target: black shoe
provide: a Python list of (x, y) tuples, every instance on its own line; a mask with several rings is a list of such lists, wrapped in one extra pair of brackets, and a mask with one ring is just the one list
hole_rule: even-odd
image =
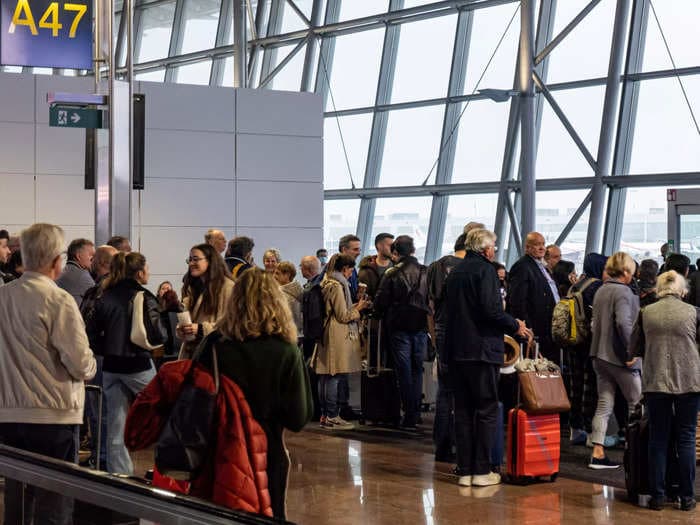
[(621, 465), (613, 462), (606, 456), (602, 458), (597, 458), (591, 457), (588, 468), (596, 470), (615, 469), (619, 468)]
[(685, 511), (691, 511), (696, 508), (697, 504), (696, 500), (694, 498), (690, 497), (683, 497), (685, 498), (681, 498), (680, 510)]
[(663, 509), (665, 502), (665, 498), (661, 497), (662, 498), (658, 498), (652, 497), (649, 501), (648, 508), (651, 510), (660, 511)]

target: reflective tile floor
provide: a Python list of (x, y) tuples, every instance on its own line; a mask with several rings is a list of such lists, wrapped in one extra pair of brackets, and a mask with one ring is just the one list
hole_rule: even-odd
[(524, 487), (506, 485), (484, 488), (461, 488), (456, 485), (456, 478), (449, 473), (451, 465), (434, 463), (431, 455), (418, 453), (393, 445), (369, 443), (310, 432), (288, 433), (286, 439), (292, 462), (287, 499), (288, 519), (299, 524), (345, 524), (436, 525), (474, 523), (555, 524), (572, 523), (595, 524), (659, 524), (700, 524), (700, 512), (686, 513), (670, 507), (659, 512), (637, 507), (625, 501), (625, 491), (594, 484), (560, 478), (553, 484), (546, 483)]

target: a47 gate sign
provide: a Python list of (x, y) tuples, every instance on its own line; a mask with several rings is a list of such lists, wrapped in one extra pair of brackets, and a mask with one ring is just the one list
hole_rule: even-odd
[(79, 69), (92, 69), (92, 0), (74, 0), (57, 2), (52, 0), (0, 0), (0, 63), (6, 65)]

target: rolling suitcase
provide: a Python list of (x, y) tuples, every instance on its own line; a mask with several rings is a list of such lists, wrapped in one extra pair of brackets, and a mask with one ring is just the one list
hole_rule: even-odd
[(559, 414), (530, 415), (523, 410), (517, 407), (509, 411), (506, 449), (507, 453), (506, 469), (508, 481), (512, 483), (525, 483), (548, 477), (551, 482), (555, 481), (559, 473), (560, 451), (560, 425)]
[(398, 426), (401, 418), (400, 403), (400, 397), (397, 380), (394, 370), (384, 366), (381, 344), (382, 326), (381, 321), (370, 319), (369, 323), (367, 340), (368, 348), (366, 369), (361, 372), (361, 417), (359, 421), (362, 425), (367, 422), (388, 424)]

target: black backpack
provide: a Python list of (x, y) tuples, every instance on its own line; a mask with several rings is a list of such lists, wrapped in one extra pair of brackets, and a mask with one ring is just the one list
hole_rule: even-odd
[(304, 290), (302, 298), (303, 330), (304, 338), (312, 339), (317, 341), (322, 339), (325, 322), (325, 305), (320, 282), (318, 282)]
[(427, 277), (427, 268), (423, 265), (419, 265), (419, 276), (417, 281), (412, 287), (403, 266), (399, 266), (405, 286), (408, 290), (408, 295), (406, 299), (406, 305), (421, 311), (430, 312)]

